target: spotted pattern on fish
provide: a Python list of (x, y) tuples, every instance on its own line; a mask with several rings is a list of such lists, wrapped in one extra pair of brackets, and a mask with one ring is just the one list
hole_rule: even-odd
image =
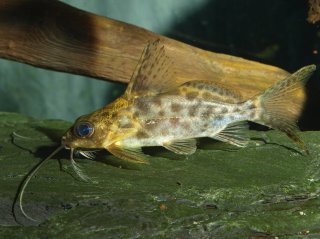
[(149, 137), (149, 135), (146, 131), (142, 130), (138, 130), (140, 131), (137, 131), (136, 135), (137, 139), (145, 139)]
[(172, 102), (171, 107), (172, 112), (176, 112), (177, 113), (181, 111), (182, 109), (182, 105), (181, 105), (177, 103), (173, 103)]
[(187, 92), (186, 94), (186, 98), (189, 100), (194, 100), (199, 94), (199, 93), (195, 91), (190, 91), (192, 92)]

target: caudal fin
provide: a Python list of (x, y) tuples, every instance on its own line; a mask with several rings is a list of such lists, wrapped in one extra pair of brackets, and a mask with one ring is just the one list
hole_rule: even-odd
[(264, 93), (257, 97), (254, 100), (258, 106), (258, 111), (257, 118), (258, 122), (270, 127), (284, 132), (294, 141), (302, 148), (307, 151), (306, 147), (303, 142), (296, 133), (297, 127), (296, 123), (298, 119), (300, 111), (299, 109), (295, 108), (294, 104), (292, 104), (292, 97), (296, 91), (298, 89), (304, 86), (304, 83), (309, 79), (312, 74), (316, 69), (316, 65), (310, 65), (302, 68), (286, 78), (276, 83), (271, 87), (267, 89)]

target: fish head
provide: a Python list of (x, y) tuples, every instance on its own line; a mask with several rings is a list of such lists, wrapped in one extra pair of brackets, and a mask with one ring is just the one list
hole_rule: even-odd
[(97, 111), (90, 114), (79, 117), (71, 127), (67, 131), (62, 138), (62, 144), (66, 146), (64, 147), (78, 149), (80, 148), (83, 149), (99, 149), (104, 147), (108, 138), (109, 129), (111, 124), (110, 118), (110, 111), (103, 109)]
[(117, 122), (118, 122), (119, 114), (121, 110), (129, 106), (128, 101), (122, 97), (119, 97), (118, 99), (106, 106), (90, 114), (79, 117), (71, 127), (67, 131), (62, 138), (62, 143), (65, 147), (70, 148), (79, 149), (77, 148), (88, 149), (98, 149), (107, 148), (107, 146), (113, 143), (119, 138)]

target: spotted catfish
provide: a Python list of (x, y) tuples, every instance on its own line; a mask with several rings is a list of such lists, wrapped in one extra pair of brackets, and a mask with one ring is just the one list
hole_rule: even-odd
[(314, 65), (307, 66), (278, 82), (261, 94), (244, 102), (239, 95), (211, 81), (200, 80), (185, 82), (174, 75), (173, 62), (166, 56), (164, 46), (158, 41), (149, 44), (144, 51), (128, 86), (124, 94), (113, 102), (105, 107), (85, 116), (81, 116), (62, 138), (61, 145), (51, 154), (37, 165), (28, 175), (22, 183), (17, 197), (22, 214), (29, 219), (36, 221), (23, 210), (22, 202), (25, 189), (33, 176), (47, 161), (64, 148), (70, 149), (70, 161), (76, 173), (84, 180), (88, 180), (74, 160), (73, 155), (75, 150), (87, 157), (92, 157), (91, 150), (96, 149), (106, 149), (119, 158), (139, 163), (145, 162), (146, 155), (140, 149), (145, 146), (162, 146), (174, 153), (188, 155), (196, 152), (196, 138), (208, 137), (242, 147), (248, 143), (248, 138), (243, 134), (243, 130), (246, 126), (246, 121), (256, 122), (284, 132), (301, 147), (306, 150), (305, 146), (296, 133), (296, 112), (290, 108), (290, 97), (295, 90), (301, 87), (316, 69)]
[(295, 90), (301, 87), (316, 69), (314, 65), (307, 66), (278, 82), (261, 94), (246, 101), (241, 100), (240, 96), (230, 90), (216, 84), (212, 81), (197, 80), (188, 82), (179, 82), (175, 76), (172, 69), (173, 64), (166, 55), (164, 46), (157, 40), (146, 47), (124, 95), (117, 99), (112, 103), (90, 114), (80, 117), (65, 135), (62, 140), (62, 146), (73, 149), (84, 149), (101, 148), (106, 149), (121, 159), (137, 162), (145, 162), (141, 147), (148, 146), (162, 146), (175, 153), (188, 155), (196, 152), (196, 138), (208, 137), (242, 147), (248, 143), (248, 139), (243, 133), (242, 129), (246, 127), (246, 121), (256, 122), (284, 132), (302, 147), (306, 147), (296, 133), (296, 123), (297, 115), (289, 107), (290, 97)]

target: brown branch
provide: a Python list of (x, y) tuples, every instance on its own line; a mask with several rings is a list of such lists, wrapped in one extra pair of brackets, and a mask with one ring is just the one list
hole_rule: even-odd
[(22, 62), (36, 66), (61, 71), (90, 76), (102, 79), (123, 82), (128, 82), (143, 49), (148, 41), (159, 39), (165, 44), (168, 54), (174, 61), (177, 74), (180, 78), (214, 80), (240, 90), (245, 97), (249, 97), (264, 89), (275, 81), (284, 78), (288, 73), (278, 68), (232, 56), (205, 51), (165, 37), (135, 26), (96, 15), (77, 9), (55, 0), (0, 0), (0, 57)]
[(319, 21), (320, 21), (320, 1), (318, 0), (310, 0), (308, 1), (309, 5), (309, 8), (307, 21), (310, 23), (314, 24)]

